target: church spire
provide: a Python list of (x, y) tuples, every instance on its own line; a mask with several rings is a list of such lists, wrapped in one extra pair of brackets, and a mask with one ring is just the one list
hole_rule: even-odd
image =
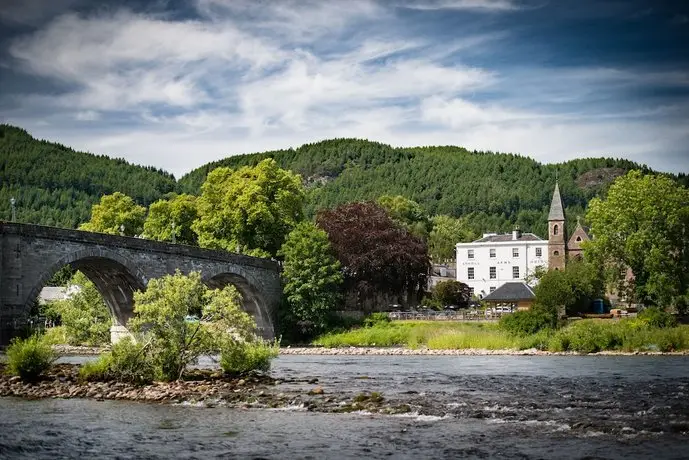
[(560, 195), (559, 186), (557, 182), (556, 183), (551, 204), (550, 211), (548, 217), (548, 221), (565, 221), (564, 210), (562, 200)]

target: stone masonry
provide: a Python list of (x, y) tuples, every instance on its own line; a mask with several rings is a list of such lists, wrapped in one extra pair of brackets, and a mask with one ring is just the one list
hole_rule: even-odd
[(113, 318), (112, 339), (126, 333), (125, 324), (133, 313), (133, 292), (145, 288), (149, 280), (173, 273), (178, 269), (183, 273), (199, 271), (207, 284), (212, 287), (221, 287), (232, 283), (242, 293), (244, 309), (253, 315), (263, 336), (268, 339), (274, 338), (275, 315), (282, 295), (278, 265), (275, 261), (226, 252), (135, 238), (25, 224), (0, 222), (0, 345), (6, 344), (25, 323), (31, 307), (43, 287), (56, 271), (68, 264), (84, 273), (98, 288), (110, 310)]

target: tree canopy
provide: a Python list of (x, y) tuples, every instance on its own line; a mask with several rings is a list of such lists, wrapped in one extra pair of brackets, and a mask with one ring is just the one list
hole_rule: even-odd
[(474, 240), (477, 236), (471, 228), (465, 218), (459, 218), (459, 219), (444, 215), (440, 215), (432, 217), (432, 229), (428, 241), (430, 255), (433, 261), (439, 263), (456, 259), (456, 244), (462, 242), (469, 242)]
[(617, 180), (610, 188), (606, 198), (594, 198), (590, 203), (586, 218), (590, 225), (594, 239), (585, 245), (585, 257), (604, 267), (607, 281), (616, 284), (620, 290), (625, 290), (626, 274), (628, 267), (633, 273), (632, 290), (634, 298), (641, 302), (662, 307), (685, 307), (689, 298), (689, 190), (665, 175), (644, 175), (638, 171), (632, 171)]
[(254, 167), (242, 167), (236, 170), (228, 168), (217, 168), (210, 173), (202, 187), (202, 193), (198, 200), (199, 219), (191, 226), (198, 235), (200, 246), (260, 256), (275, 256), (289, 233), (303, 217), (304, 191), (299, 176), (280, 168), (274, 160), (266, 159)]
[(302, 222), (291, 231), (281, 249), (279, 255), (284, 259), (282, 274), (287, 305), (286, 320), (290, 326), (299, 328), (303, 334), (318, 332), (324, 328), (330, 312), (340, 307), (342, 278), (341, 265), (334, 255), (326, 233), (311, 222)]
[(604, 284), (598, 267), (589, 261), (569, 260), (564, 271), (551, 270), (543, 274), (534, 289), (537, 305), (544, 310), (554, 312), (560, 307), (564, 307), (568, 315), (590, 311), (591, 304), (594, 299), (602, 297), (604, 292)]
[(413, 234), (422, 238), (426, 239), (430, 230), (430, 221), (424, 211), (419, 204), (412, 200), (408, 199), (401, 195), (392, 196), (390, 195), (384, 195), (378, 198), (377, 203), (385, 209), (393, 220), (404, 226)]
[(160, 241), (173, 241), (182, 244), (196, 245), (198, 239), (196, 233), (192, 230), (192, 225), (198, 217), (198, 213), (196, 203), (196, 197), (191, 195), (182, 194), (174, 196), (169, 200), (161, 200), (157, 201), (150, 206), (147, 218), (144, 224), (144, 237)]
[(135, 236), (142, 233), (144, 221), (146, 214), (146, 209), (136, 204), (132, 198), (120, 192), (116, 192), (110, 195), (104, 195), (101, 199), (99, 203), (93, 206), (90, 221), (81, 225), (79, 229), (88, 231), (104, 233), (116, 235), (123, 234), (126, 236)]
[(382, 292), (404, 297), (417, 294), (425, 288), (430, 266), (425, 242), (420, 238), (411, 234), (408, 230), (395, 224), (384, 209), (373, 202), (356, 202), (342, 205), (332, 210), (324, 210), (318, 213), (317, 223), (327, 234), (336, 256), (343, 266), (345, 289), (356, 293), (361, 299), (368, 298), (374, 292)]
[(434, 286), (432, 293), (433, 300), (440, 306), (453, 305), (460, 308), (467, 308), (470, 300), (471, 300), (471, 288), (467, 285), (458, 281), (450, 280), (446, 281), (441, 281)]

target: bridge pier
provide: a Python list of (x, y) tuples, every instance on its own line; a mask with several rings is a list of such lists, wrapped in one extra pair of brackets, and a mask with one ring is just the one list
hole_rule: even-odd
[(124, 325), (132, 314), (133, 292), (144, 289), (149, 281), (177, 271), (184, 273), (197, 271), (210, 286), (221, 288), (228, 284), (235, 285), (243, 296), (243, 308), (253, 316), (262, 335), (269, 339), (275, 337), (274, 324), (282, 293), (278, 263), (274, 261), (221, 251), (128, 237), (49, 227), (0, 221), (0, 345), (6, 344), (26, 327), (30, 309), (42, 288), (58, 270), (67, 265), (85, 274), (96, 286), (110, 310), (114, 320), (110, 335), (114, 342), (129, 334)]
[(115, 344), (121, 340), (126, 337), (133, 337), (126, 327), (118, 324), (119, 325), (112, 325), (110, 329), (110, 334), (111, 344)]

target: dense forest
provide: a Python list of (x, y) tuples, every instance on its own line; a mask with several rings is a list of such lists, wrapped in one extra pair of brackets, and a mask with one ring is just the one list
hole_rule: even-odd
[(106, 156), (77, 152), (60, 144), (33, 139), (25, 130), (7, 125), (0, 125), (0, 218), (9, 220), (11, 215), (10, 198), (15, 197), (17, 219), (22, 222), (73, 228), (89, 220), (92, 205), (96, 203), (102, 195), (120, 191), (130, 196), (143, 205), (148, 205), (176, 188), (176, 181), (172, 175), (159, 169), (133, 165), (121, 159), (113, 159)]
[[(91, 207), (102, 195), (120, 191), (146, 207), (169, 192), (197, 194), (208, 173), (218, 166), (236, 167), (256, 164), (266, 158), (274, 158), (280, 166), (300, 174), (308, 189), (307, 214), (314, 217), (317, 210), (356, 200), (374, 200), (383, 195), (402, 195), (419, 203), (429, 216), (440, 214), (466, 217), (476, 233), (487, 231), (510, 231), (515, 224), (524, 229), (546, 237), (546, 218), (556, 177), (559, 181), (570, 225), (575, 225), (577, 216), (583, 216), (588, 200), (605, 192), (612, 181), (630, 169), (649, 171), (646, 167), (624, 159), (590, 158), (545, 165), (525, 156), (473, 151), (451, 146), (398, 148), (376, 142), (354, 139), (335, 139), (309, 144), (293, 149), (232, 156), (197, 168), (176, 182), (172, 175), (159, 169), (132, 165), (123, 160), (75, 151), (59, 144), (34, 139), (23, 129), (0, 124), (0, 219), (10, 219), (10, 196), (17, 199), (17, 217), (19, 221), (73, 228), (89, 219)], [(684, 185), (689, 185), (689, 176), (673, 176)]]
[[(604, 192), (614, 179), (632, 169), (648, 171), (647, 167), (624, 159), (594, 158), (579, 159), (557, 164), (543, 165), (530, 158), (520, 155), (470, 151), (454, 146), (436, 147), (396, 148), (380, 143), (354, 139), (335, 139), (306, 145), (293, 149), (234, 156), (198, 168), (180, 179), (180, 189), (188, 193), (197, 193), (208, 172), (219, 166), (235, 167), (256, 164), (264, 158), (274, 158), (280, 166), (301, 174), (309, 189), (307, 213), (311, 215), (320, 208), (331, 208), (341, 203), (356, 200), (373, 200), (383, 195), (402, 195), (419, 203), (429, 215), (442, 214), (467, 217), (476, 233), (487, 231), (510, 231), (516, 223), (523, 231), (531, 231), (543, 237), (547, 235), (547, 215), (556, 178), (559, 180), (571, 231), (578, 217), (583, 217), (589, 199)], [(678, 180), (689, 183), (687, 176), (683, 175)]]

